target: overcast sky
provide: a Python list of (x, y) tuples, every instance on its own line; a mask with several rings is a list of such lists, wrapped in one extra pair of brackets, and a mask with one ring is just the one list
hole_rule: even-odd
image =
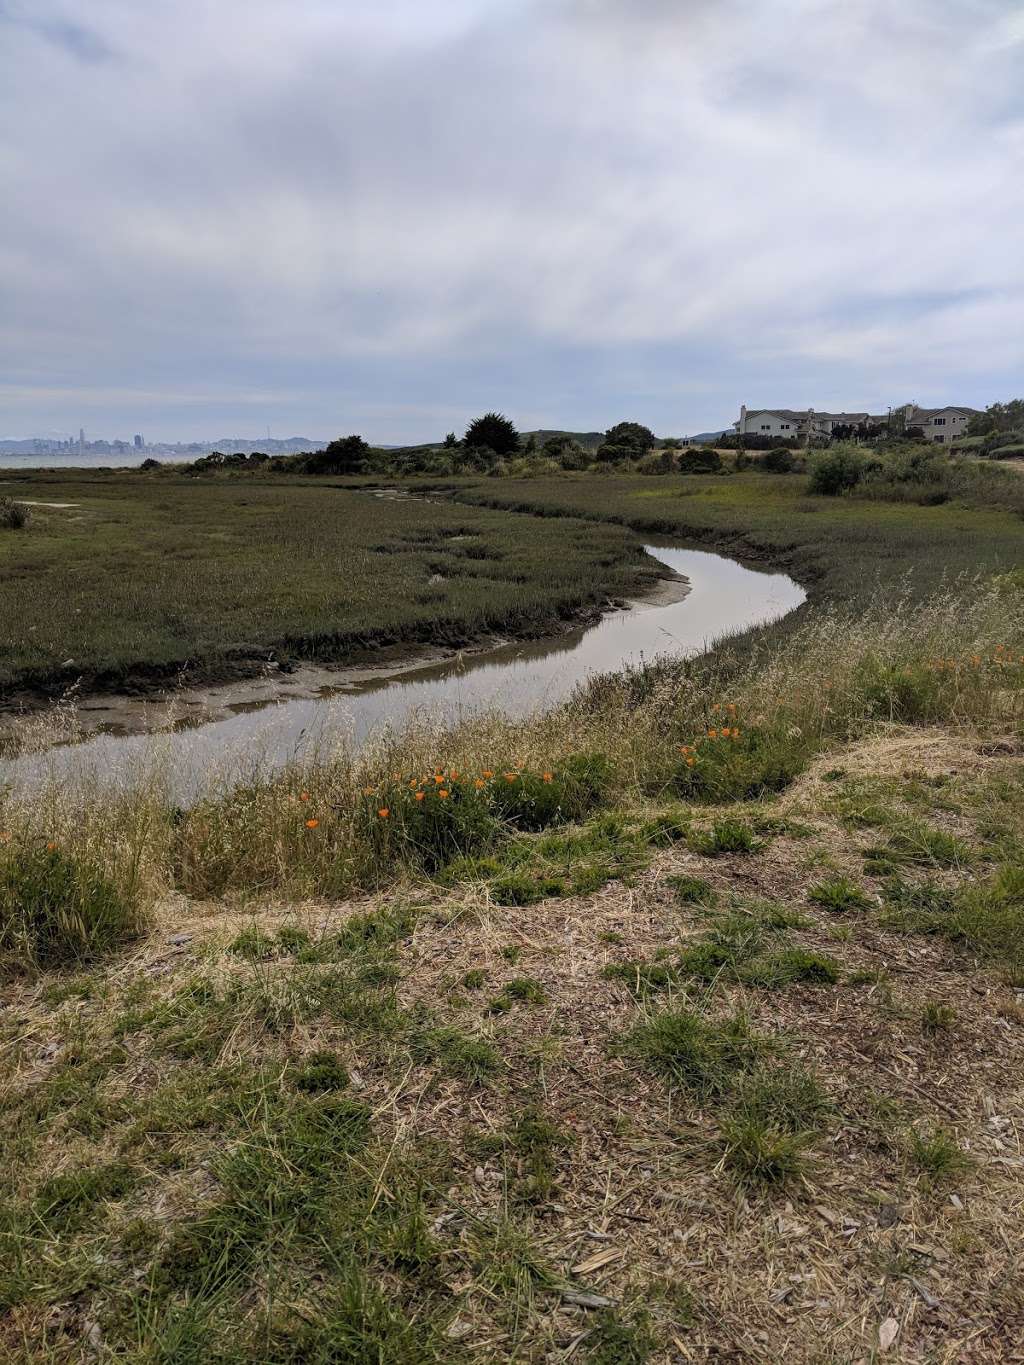
[(1013, 0), (251, 0), (0, 0), (0, 437), (73, 432), (157, 438), (358, 433), (379, 441), (431, 440), (487, 407), (503, 409), (521, 425), (597, 429), (628, 417), (675, 435), (727, 425), (740, 403), (881, 409), (897, 401), (986, 403), (1024, 391), (1024, 4)]

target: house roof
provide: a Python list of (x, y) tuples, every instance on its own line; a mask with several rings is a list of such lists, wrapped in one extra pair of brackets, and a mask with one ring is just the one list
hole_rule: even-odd
[(867, 412), (837, 413), (815, 410), (763, 409), (748, 409), (746, 415), (748, 419), (761, 415), (768, 415), (775, 416), (781, 419), (800, 422), (812, 419), (829, 420), (835, 422), (850, 423), (868, 420), (870, 416)]
[(930, 420), (936, 416), (951, 412), (968, 416), (977, 415), (979, 410), (964, 406), (948, 405), (942, 407), (932, 408), (926, 408), (914, 407), (907, 420), (912, 424), (922, 420)]

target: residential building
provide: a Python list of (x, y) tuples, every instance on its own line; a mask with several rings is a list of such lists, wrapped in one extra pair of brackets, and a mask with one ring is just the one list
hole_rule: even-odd
[(911, 402), (881, 415), (865, 412), (828, 412), (815, 410), (767, 409), (741, 407), (739, 419), (733, 423), (733, 431), (742, 435), (783, 439), (828, 438), (838, 429), (865, 430), (889, 425), (892, 417), (900, 417), (905, 430), (920, 432), (924, 439), (947, 444), (966, 433), (969, 420), (978, 411), (969, 407), (955, 406), (925, 409)]
[(886, 423), (887, 415), (872, 415), (865, 411), (833, 413), (811, 409), (803, 410), (779, 409), (748, 409), (745, 405), (741, 407), (739, 420), (733, 423), (733, 430), (739, 434), (788, 439), (811, 437), (829, 437), (836, 428), (861, 428)]
[(921, 408), (914, 404), (907, 404), (901, 410), (905, 417), (905, 426), (907, 431), (919, 430), (924, 439), (938, 443), (950, 444), (956, 437), (965, 435), (971, 416), (980, 415), (979, 410), (967, 407), (957, 406), (934, 408)]

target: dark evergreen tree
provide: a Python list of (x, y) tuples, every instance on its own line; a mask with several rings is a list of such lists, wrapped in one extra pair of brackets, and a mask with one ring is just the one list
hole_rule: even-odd
[(464, 440), (467, 447), (488, 448), (500, 456), (514, 454), (519, 450), (519, 434), (513, 423), (501, 413), (489, 412), (469, 423)]

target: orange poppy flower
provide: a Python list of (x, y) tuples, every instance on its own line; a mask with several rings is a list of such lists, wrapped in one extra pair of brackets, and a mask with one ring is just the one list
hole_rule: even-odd
[(46, 844), (47, 851), (51, 852), (56, 851), (58, 846), (55, 841), (51, 841)]
[(309, 793), (305, 791), (301, 792), (299, 797), (300, 801), (305, 802), (309, 801), (310, 797)]
[(317, 828), (319, 824), (319, 820), (315, 818), (310, 818), (305, 823), (305, 827), (312, 830)]
[(692, 768), (695, 764), (696, 760), (693, 756), (686, 757), (686, 765)]
[(518, 774), (514, 772), (507, 772), (504, 774), (505, 780), (509, 783), (513, 783), (517, 778)]
[(483, 770), (483, 777), (486, 779), (490, 779), (494, 777), (494, 773), (493, 770)]
[(735, 740), (740, 737), (740, 730), (736, 728), (733, 728), (732, 733), (732, 739)]
[(423, 801), (425, 797), (425, 793), (422, 791), (417, 791), (415, 794), (415, 799), (418, 801)]
[(720, 736), (724, 738), (728, 737), (730, 733), (730, 727), (722, 727), (720, 731)]
[(542, 779), (544, 783), (551, 783), (553, 779), (553, 775), (549, 772), (542, 773)]
[(716, 739), (718, 735), (717, 729), (709, 729), (707, 732), (707, 737), (710, 739)]
[(434, 783), (439, 786), (443, 784), (444, 780), (443, 776), (439, 774), (435, 774), (434, 779)]
[(386, 819), (390, 816), (390, 811), (388, 807), (385, 807), (378, 810), (378, 816), (382, 819)]
[(485, 787), (485, 782), (481, 779), (476, 779), (474, 783), (475, 789), (479, 791)]
[(447, 789), (441, 788), (438, 792), (439, 798), (443, 799), (447, 799), (450, 793)]

